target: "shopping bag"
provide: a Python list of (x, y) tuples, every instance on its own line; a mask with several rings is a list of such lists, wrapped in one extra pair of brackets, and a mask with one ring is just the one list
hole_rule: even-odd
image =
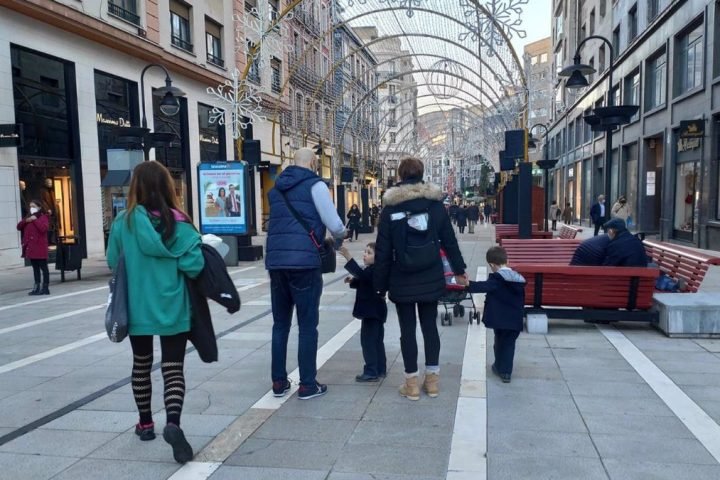
[(127, 275), (124, 256), (121, 256), (109, 282), (109, 290), (105, 320), (106, 331), (110, 341), (117, 343), (122, 341), (128, 334), (129, 315), (128, 310), (128, 286)]

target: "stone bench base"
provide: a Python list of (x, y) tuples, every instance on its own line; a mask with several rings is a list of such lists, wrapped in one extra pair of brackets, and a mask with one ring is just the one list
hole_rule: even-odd
[(720, 295), (705, 293), (656, 293), (653, 297), (653, 308), (659, 312), (659, 319), (656, 327), (670, 337), (687, 338), (720, 338)]

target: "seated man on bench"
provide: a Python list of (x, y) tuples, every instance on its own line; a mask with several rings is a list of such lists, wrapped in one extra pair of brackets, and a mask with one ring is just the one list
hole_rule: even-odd
[(605, 223), (603, 227), (607, 230), (610, 241), (607, 247), (605, 259), (603, 263), (604, 266), (641, 267), (647, 267), (648, 263), (648, 258), (641, 240), (640, 240), (628, 231), (624, 220), (620, 218), (615, 218)]
[(580, 243), (573, 254), (570, 265), (577, 266), (603, 266), (607, 255), (607, 248), (610, 242), (610, 238), (606, 233), (602, 235), (591, 237)]

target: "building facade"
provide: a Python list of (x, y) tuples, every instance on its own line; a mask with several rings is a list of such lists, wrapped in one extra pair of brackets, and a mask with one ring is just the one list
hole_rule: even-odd
[[(187, 3), (170, 0), (129, 1), (111, 0), (90, 0), (85, 2), (36, 0), (29, 1), (7, 0), (0, 7), (0, 84), (7, 88), (0, 88), (0, 124), (23, 124), (23, 147), (0, 147), (0, 232), (0, 266), (20, 265), (20, 239), (14, 227), (22, 214), (23, 203), (34, 198), (44, 202), (53, 214), (54, 231), (50, 240), (77, 242), (89, 258), (104, 257), (106, 237), (114, 215), (127, 204), (127, 180), (108, 174), (118, 156), (127, 163), (128, 155), (118, 144), (119, 130), (139, 126), (143, 112), (152, 131), (170, 133), (171, 140), (149, 151), (150, 158), (163, 162), (171, 170), (179, 197), (189, 212), (197, 211), (196, 165), (201, 161), (227, 158), (229, 129), (209, 122), (211, 100), (205, 88), (225, 82), (226, 62), (233, 63), (233, 29), (223, 23), (233, 15), (233, 4), (219, 0)], [(160, 68), (150, 68), (144, 78), (144, 91), (140, 90), (141, 71), (150, 63), (160, 63), (169, 69), (174, 85), (184, 91), (178, 115), (166, 116), (159, 110), (160, 100), (152, 91), (164, 85), (165, 75)], [(21, 192), (17, 186), (21, 180), (27, 188)]]
[(551, 152), (560, 162), (555, 172), (556, 184), (555, 199), (572, 202), (578, 219), (586, 219), (595, 196), (603, 192), (605, 132), (591, 132), (581, 117), (584, 112), (594, 107), (604, 105), (609, 90), (616, 104), (640, 105), (640, 110), (630, 123), (613, 132), (612, 190), (608, 195), (613, 202), (621, 193), (627, 197), (634, 229), (658, 236), (662, 239), (705, 248), (720, 249), (719, 171), (718, 162), (720, 138), (720, 99), (717, 81), (720, 76), (720, 51), (715, 47), (720, 31), (720, 6), (715, 2), (662, 0), (643, 2), (620, 0), (606, 5), (606, 15), (612, 15), (609, 39), (616, 50), (612, 85), (608, 85), (608, 69), (595, 75), (594, 81), (565, 112), (557, 116), (551, 130)]
[[(527, 44), (524, 48), (523, 58), (528, 90), (528, 126), (531, 127), (538, 124), (547, 126), (551, 120), (553, 105), (553, 67), (552, 44), (551, 37)], [(530, 161), (535, 162), (542, 159), (542, 150), (538, 150), (529, 154)], [(536, 138), (542, 138), (545, 132), (541, 127), (532, 132)]]

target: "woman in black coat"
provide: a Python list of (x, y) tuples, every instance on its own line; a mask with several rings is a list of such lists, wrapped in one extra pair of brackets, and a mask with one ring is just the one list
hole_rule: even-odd
[(456, 223), (458, 227), (461, 234), (464, 234), (464, 231), (467, 225), (468, 215), (468, 209), (464, 206), (459, 208), (456, 214)]
[(423, 183), (424, 167), (420, 159), (406, 158), (400, 164), (398, 171), (402, 183), (387, 190), (383, 198), (383, 205), (376, 244), (374, 287), (381, 293), (389, 292), (389, 297), (396, 305), (401, 332), (401, 348), (405, 369), (406, 382), (400, 387), (400, 394), (412, 400), (419, 400), (416, 332), (417, 314), (423, 335), (425, 348), (426, 373), (423, 388), (432, 398), (438, 395), (440, 341), (436, 321), (438, 301), (445, 292), (445, 279), (439, 251), (441, 247), (445, 250), (455, 275), (460, 276), (465, 274), (465, 265), (448, 215), (442, 202), (444, 195), (439, 187)]
[(347, 226), (349, 233), (349, 239), (352, 243), (353, 237), (353, 233), (356, 241), (358, 239), (361, 217), (361, 213), (358, 206), (354, 203), (347, 215)]

